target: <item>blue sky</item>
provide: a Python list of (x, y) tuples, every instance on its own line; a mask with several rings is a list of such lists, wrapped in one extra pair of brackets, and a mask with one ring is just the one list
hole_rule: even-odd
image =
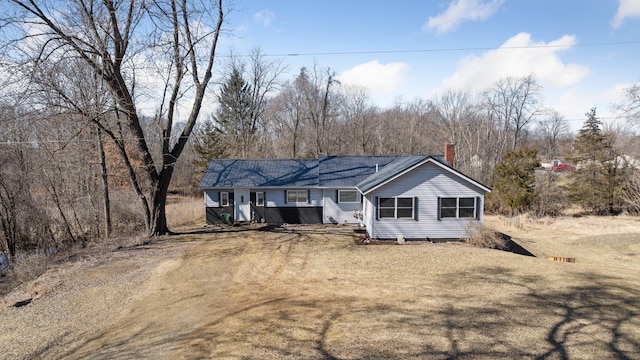
[(280, 55), (289, 68), (288, 78), (294, 77), (302, 66), (312, 67), (314, 63), (335, 70), (343, 84), (353, 84), (368, 87), (373, 102), (382, 107), (390, 106), (399, 96), (408, 102), (418, 98), (427, 99), (446, 89), (483, 90), (498, 79), (508, 76), (522, 76), (533, 73), (544, 88), (544, 105), (557, 110), (567, 118), (574, 129), (580, 127), (587, 111), (597, 105), (599, 115), (606, 120), (613, 117), (610, 104), (620, 101), (622, 88), (640, 80), (640, 0), (437, 0), (357, 1), (353, 0), (293, 1), (289, 0), (257, 1), (238, 0), (228, 20), (231, 35), (225, 38), (221, 52), (231, 49), (240, 55), (257, 46), (266, 55)]

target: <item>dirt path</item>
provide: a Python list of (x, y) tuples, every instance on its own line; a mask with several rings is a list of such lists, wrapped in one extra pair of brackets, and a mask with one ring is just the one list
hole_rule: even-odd
[[(534, 358), (538, 357), (595, 359), (617, 357), (640, 358), (640, 279), (629, 274), (639, 262), (635, 257), (620, 275), (620, 267), (593, 267), (589, 264), (563, 264), (491, 250), (477, 249), (461, 244), (439, 244), (356, 246), (352, 237), (332, 231), (260, 231), (237, 228), (232, 231), (177, 236), (134, 250), (116, 252), (51, 271), (39, 280), (56, 284), (26, 307), (16, 308), (6, 305), (0, 309), (0, 357), (13, 358), (93, 359), (290, 358)], [(21, 297), (16, 292), (5, 303)], [(640, 245), (640, 235), (630, 241)]]

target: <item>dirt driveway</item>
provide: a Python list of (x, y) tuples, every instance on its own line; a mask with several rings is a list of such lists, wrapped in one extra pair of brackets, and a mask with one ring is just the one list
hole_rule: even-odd
[[(178, 235), (136, 248), (111, 252), (55, 268), (35, 282), (7, 296), (0, 312), (0, 358), (176, 359), (207, 358), (311, 358), (330, 359), (391, 358), (532, 358), (569, 359), (640, 358), (640, 256), (633, 255), (640, 244), (640, 233), (624, 235), (628, 246), (619, 248), (628, 258), (606, 265), (589, 261), (566, 264), (494, 250), (479, 249), (461, 244), (354, 245), (353, 236), (332, 230), (288, 229), (261, 230), (236, 228), (229, 230)], [(22, 297), (31, 296), (38, 291), (32, 304), (18, 308), (11, 305)]]

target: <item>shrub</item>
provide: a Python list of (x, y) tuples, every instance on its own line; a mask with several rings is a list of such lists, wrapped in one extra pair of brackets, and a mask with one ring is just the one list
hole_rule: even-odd
[(565, 194), (565, 190), (559, 186), (559, 183), (562, 179), (559, 174), (545, 171), (536, 175), (535, 198), (530, 210), (534, 216), (539, 217), (551, 216), (552, 217), (559, 216), (569, 205), (568, 201)]
[(472, 224), (467, 230), (467, 238), (464, 239), (466, 243), (478, 247), (485, 248), (498, 249), (502, 250), (507, 248), (507, 241), (498, 233), (488, 228), (481, 224)]
[(26, 283), (36, 278), (45, 273), (48, 267), (48, 258), (45, 254), (39, 253), (37, 254), (20, 254), (16, 256), (13, 262), (12, 269), (13, 274), (18, 283)]
[(505, 153), (502, 159), (494, 168), (493, 179), (493, 191), (487, 195), (488, 208), (503, 214), (513, 215), (524, 212), (533, 202), (535, 198), (535, 169), (540, 165), (537, 156), (537, 150), (526, 148)]

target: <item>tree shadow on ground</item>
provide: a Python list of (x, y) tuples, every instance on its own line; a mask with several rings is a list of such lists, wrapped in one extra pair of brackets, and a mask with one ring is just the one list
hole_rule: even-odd
[(523, 247), (512, 239), (509, 235), (500, 232), (496, 233), (506, 242), (506, 248), (503, 250), (516, 254), (526, 256), (535, 257), (535, 255)]
[[(367, 301), (357, 297), (336, 297), (332, 299), (302, 299), (292, 296), (254, 301), (232, 312), (223, 312), (200, 324), (176, 326), (172, 333), (151, 325), (132, 335), (127, 332), (96, 349), (91, 346), (92, 342), (101, 342), (102, 334), (65, 353), (63, 357), (78, 358), (140, 358), (155, 357), (159, 348), (179, 357), (196, 358), (212, 357), (345, 359), (354, 358), (384, 359), (389, 358), (446, 358), (451, 359), (508, 358), (565, 359), (593, 356), (600, 358), (633, 359), (640, 354), (639, 320), (640, 294), (637, 290), (611, 284), (608, 280), (585, 276), (592, 284), (540, 291), (534, 289), (496, 303), (488, 303), (449, 294), (441, 296), (447, 299), (433, 309), (421, 306), (425, 299), (399, 304)], [(493, 280), (526, 288), (535, 279), (519, 276), (501, 268), (488, 268), (480, 272)], [(472, 275), (464, 280), (480, 280)], [(462, 284), (459, 278), (454, 286)]]
[[(219, 305), (213, 304), (203, 309), (192, 309), (199, 317), (173, 324), (153, 323), (140, 324), (128, 319), (76, 346), (70, 335), (57, 345), (65, 350), (61, 353), (41, 353), (42, 357), (83, 358), (239, 358), (254, 359), (271, 358), (345, 359), (432, 358), (460, 359), (499, 358), (571, 359), (584, 357), (630, 359), (640, 357), (640, 290), (625, 285), (620, 279), (589, 272), (569, 273), (562, 283), (550, 283), (545, 274), (497, 266), (481, 266), (462, 273), (434, 274), (436, 286), (422, 289), (417, 296), (407, 296), (402, 290), (376, 284), (375, 277), (359, 282), (349, 279), (337, 279), (349, 284), (349, 296), (343, 290), (330, 292), (331, 282), (323, 282), (318, 285), (328, 289), (321, 296), (305, 293), (306, 282), (276, 292), (257, 281), (252, 292)], [(359, 287), (377, 287), (382, 294), (374, 298), (359, 296)], [(188, 308), (189, 304), (187, 297), (166, 305), (167, 312)], [(284, 234), (283, 242), (305, 241), (305, 236)], [(215, 291), (229, 291), (233, 297), (234, 283), (228, 282), (229, 289), (220, 288)]]

